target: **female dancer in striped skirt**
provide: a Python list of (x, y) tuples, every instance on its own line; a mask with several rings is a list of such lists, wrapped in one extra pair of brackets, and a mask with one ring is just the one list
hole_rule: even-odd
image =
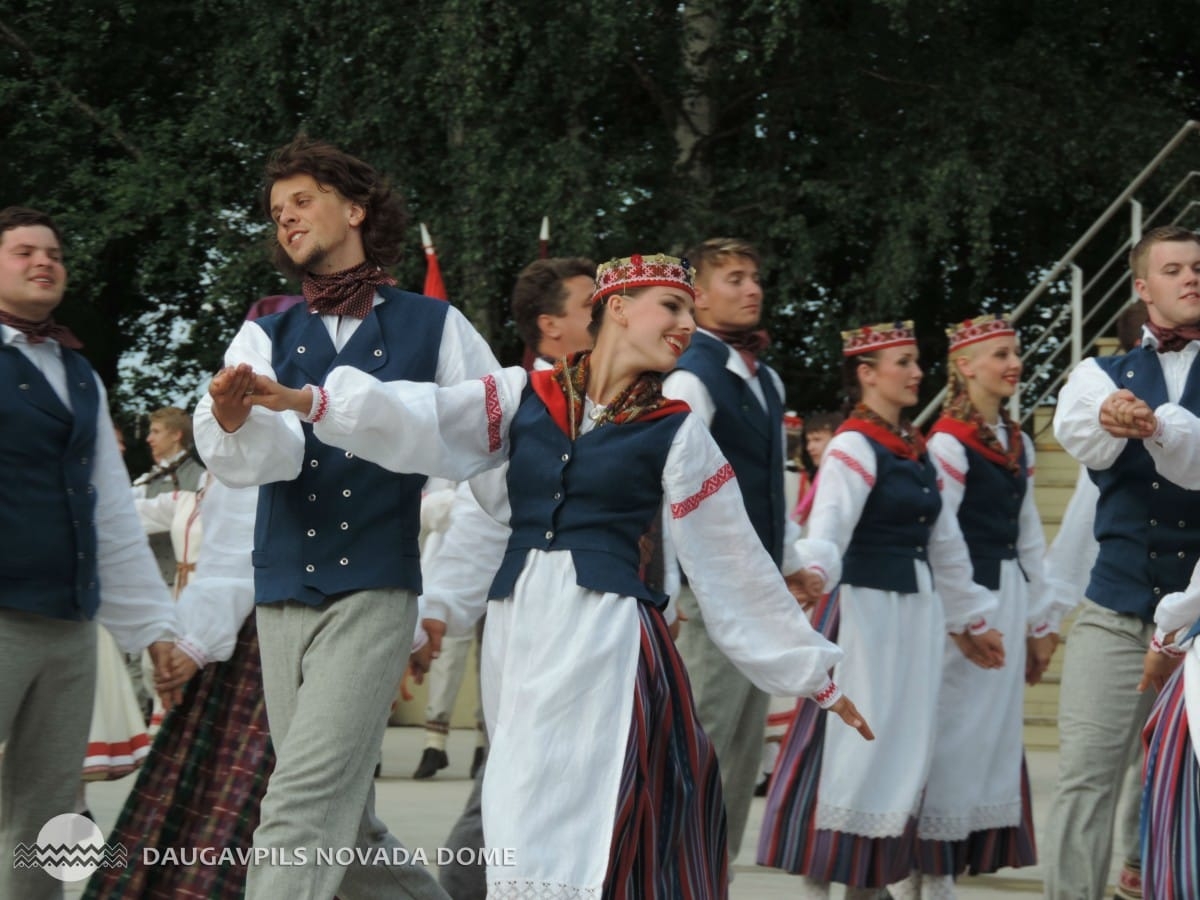
[[(462, 479), (509, 461), (496, 496), (473, 484), (482, 503), (511, 525), (507, 548), (497, 557), (482, 658), (483, 700), (492, 743), (483, 789), (484, 830), (490, 847), (512, 849), (511, 859), (488, 866), (489, 898), (724, 898), (729, 894), (723, 807), (714, 754), (695, 717), (688, 680), (661, 611), (667, 600), (639, 577), (639, 539), (664, 508), (664, 535), (687, 572), (714, 638), (730, 658), (765, 691), (813, 695), (868, 737), (871, 731), (827, 675), (842, 653), (813, 631), (751, 527), (731, 467), (685, 405), (662, 398), (659, 373), (672, 369), (694, 331), (692, 271), (686, 261), (659, 255), (616, 260), (599, 267), (593, 303), (594, 349), (531, 375), (518, 368), (450, 388), (404, 382), (380, 383), (361, 371), (335, 367), (322, 388), (285, 389), (260, 376), (249, 401), (305, 413), (320, 408), (314, 430), (320, 439), (391, 469)], [(426, 625), (436, 643), (446, 621), (470, 622), (473, 615), (428, 602)], [(357, 419), (374, 423), (368, 432), (345, 427)]]
[(971, 664), (951, 639), (946, 641), (932, 766), (918, 822), (918, 850), (911, 877), (889, 889), (897, 900), (954, 898), (954, 880), (966, 870), (975, 875), (1036, 862), (1029, 787), (1022, 743), (1024, 682), (1036, 683), (1048, 664), (1054, 644), (1043, 589), (1044, 536), (1033, 496), (1033, 447), (1003, 407), (1017, 389), (1022, 368), (1015, 331), (1007, 321), (989, 314), (949, 327), (948, 395), (941, 418), (934, 424), (928, 446), (942, 485), (943, 512), (952, 518), (953, 553), (959, 565), (933, 569), (938, 592), (945, 598), (978, 595), (982, 606), (993, 596), (995, 613), (971, 624), (972, 633), (996, 629), (1004, 642), (1004, 666), (987, 670)]
[[(921, 374), (911, 322), (896, 322), (843, 332), (844, 380), (854, 410), (827, 447), (809, 523), (809, 538), (830, 541), (842, 555), (839, 642), (848, 652), (833, 677), (850, 685), (879, 738), (874, 744), (845, 741), (845, 730), (827, 728), (827, 716), (815, 721), (800, 718), (787, 737), (769, 792), (757, 861), (800, 875), (800, 898), (827, 898), (831, 881), (846, 884), (848, 898), (873, 897), (877, 889), (907, 877), (915, 849), (915, 818), (932, 756), (937, 698), (945, 636), (992, 612), (994, 598), (974, 596), (946, 607), (934, 592), (929, 565), (964, 565), (948, 558), (951, 523), (941, 512), (936, 473), (918, 432), (902, 421), (901, 410), (916, 403)], [(963, 638), (964, 648), (994, 666), (1000, 645), (991, 633)]]

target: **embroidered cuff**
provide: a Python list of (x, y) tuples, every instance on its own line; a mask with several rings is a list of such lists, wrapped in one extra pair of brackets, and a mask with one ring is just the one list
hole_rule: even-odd
[(202, 648), (184, 638), (181, 638), (176, 641), (176, 647), (183, 652), (196, 663), (198, 667), (203, 668), (208, 664), (207, 656)]
[(328, 412), (329, 404), (329, 395), (324, 387), (310, 384), (305, 386), (310, 389), (312, 396), (312, 402), (308, 415), (301, 415), (301, 420), (314, 424), (320, 422)]
[(813, 695), (813, 698), (822, 709), (829, 709), (842, 697), (842, 693), (840, 689), (832, 679), (828, 679), (825, 685)]
[(1057, 630), (1053, 626), (1050, 620), (1045, 620), (1036, 624), (1030, 624), (1027, 631), (1027, 636), (1035, 638), (1040, 638), (1045, 637)]
[(975, 636), (981, 635), (990, 630), (986, 618), (980, 618), (967, 626), (967, 631), (970, 635)]
[(1179, 658), (1185, 656), (1187, 651), (1173, 644), (1165, 642), (1166, 636), (1162, 631), (1157, 629), (1151, 641), (1150, 649), (1155, 652), (1160, 653), (1173, 658)]

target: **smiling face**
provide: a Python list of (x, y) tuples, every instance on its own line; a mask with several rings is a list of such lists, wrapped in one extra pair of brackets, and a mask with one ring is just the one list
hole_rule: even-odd
[(311, 175), (299, 174), (278, 180), (272, 185), (270, 193), (270, 208), (278, 242), (298, 269), (316, 274), (329, 274), (351, 268), (365, 260), (360, 228), (365, 218), (364, 207), (347, 199), (335, 189), (321, 185)]
[(677, 288), (656, 286), (641, 289), (628, 295), (616, 295), (609, 298), (606, 316), (614, 325), (623, 329), (623, 341), (637, 367), (644, 371), (667, 372), (674, 368), (679, 358), (687, 348), (695, 329), (692, 297), (685, 291)]
[(1017, 390), (1023, 368), (1016, 337), (1010, 335), (991, 338), (968, 346), (955, 356), (953, 363), (966, 381), (970, 397), (977, 402), (984, 397), (1002, 400), (1011, 397)]
[(898, 421), (901, 410), (914, 405), (918, 402), (918, 392), (923, 373), (918, 363), (919, 355), (916, 346), (909, 345), (882, 349), (876, 353), (874, 365), (863, 361), (857, 368), (857, 374), (862, 390), (863, 402), (889, 421)]
[(67, 273), (63, 263), (60, 244), (52, 229), (42, 225), (26, 225), (12, 228), (0, 233), (0, 308), (12, 315), (38, 322), (45, 320), (61, 302), (67, 282)]
[(761, 286), (758, 263), (748, 256), (730, 255), (719, 263), (703, 267), (696, 279), (696, 322), (703, 328), (720, 331), (737, 331), (756, 327), (761, 319), (763, 306), (763, 291)]
[(1145, 256), (1144, 269), (1134, 280), (1135, 290), (1146, 304), (1150, 321), (1161, 327), (1169, 328), (1200, 323), (1200, 240), (1162, 240), (1150, 246)]

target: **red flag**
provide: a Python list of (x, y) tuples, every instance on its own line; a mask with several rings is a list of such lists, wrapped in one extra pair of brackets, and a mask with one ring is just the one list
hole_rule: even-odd
[(549, 231), (549, 221), (548, 216), (544, 216), (542, 222), (539, 237), (539, 258), (544, 259), (548, 257)]
[(443, 300), (448, 299), (438, 260), (437, 254), (426, 226), (422, 222), (420, 226), (421, 240), (426, 256), (427, 268), (423, 292), (427, 296)]

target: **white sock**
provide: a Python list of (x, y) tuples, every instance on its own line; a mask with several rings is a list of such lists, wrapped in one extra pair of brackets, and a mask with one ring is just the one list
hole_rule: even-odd
[(914, 870), (904, 880), (888, 886), (888, 891), (895, 900), (920, 900), (921, 896), (922, 876), (919, 870)]
[(932, 876), (926, 875), (923, 880), (922, 891), (924, 900), (956, 900), (956, 891), (954, 877), (949, 875), (941, 876)]

